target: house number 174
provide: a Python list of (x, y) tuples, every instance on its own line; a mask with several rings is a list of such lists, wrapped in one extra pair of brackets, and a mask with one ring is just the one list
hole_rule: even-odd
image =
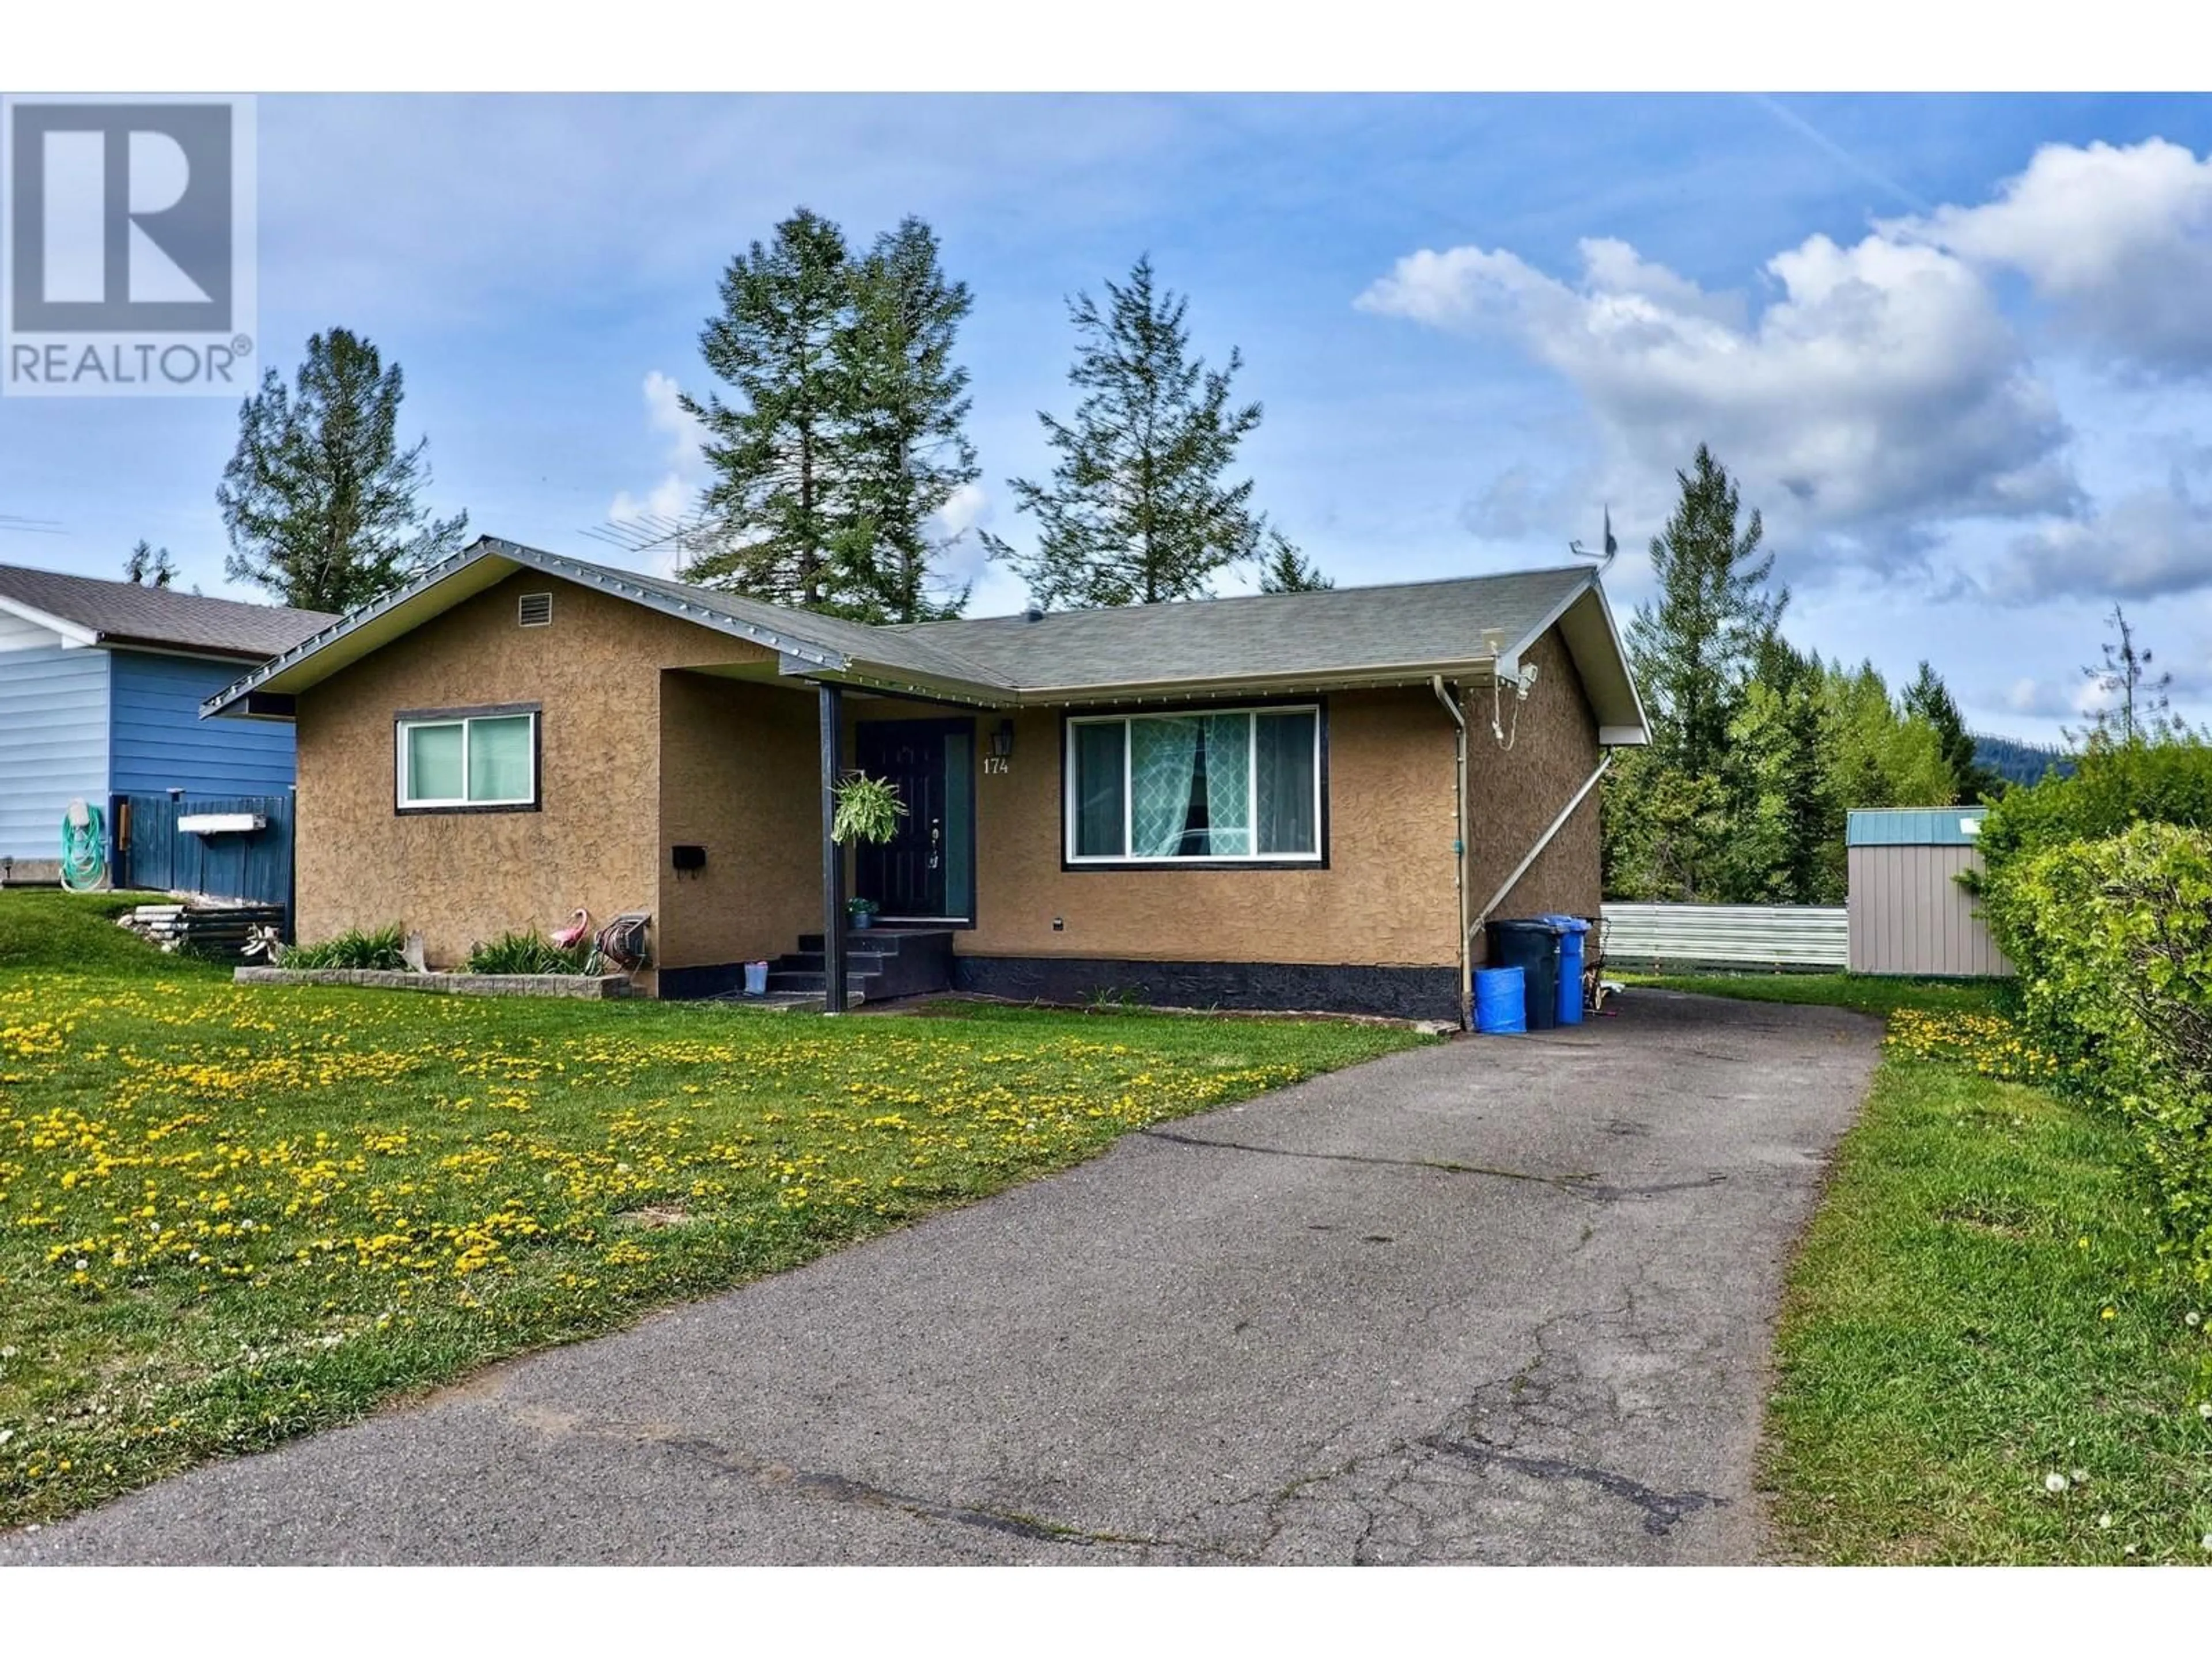
[(997, 756), (985, 756), (983, 759), (983, 770), (986, 775), (1004, 775), (1010, 772), (1010, 757)]

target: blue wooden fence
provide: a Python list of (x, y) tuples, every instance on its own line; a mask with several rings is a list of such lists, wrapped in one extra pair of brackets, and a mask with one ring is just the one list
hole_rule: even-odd
[[(245, 797), (173, 797), (165, 793), (113, 797), (110, 817), (116, 885), (153, 890), (179, 891), (285, 906), (288, 921), (293, 897), (293, 799), (289, 794)], [(178, 828), (181, 817), (216, 814), (260, 814), (266, 826), (257, 831), (201, 834)]]

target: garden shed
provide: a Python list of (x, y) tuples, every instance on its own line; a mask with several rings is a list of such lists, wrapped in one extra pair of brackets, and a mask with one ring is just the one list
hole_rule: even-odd
[(1961, 872), (1983, 867), (1977, 845), (1986, 809), (1977, 807), (1855, 810), (1849, 814), (1847, 830), (1849, 965), (1852, 973), (1984, 978), (2010, 975), (2013, 967), (1993, 942), (1976, 901), (1957, 881)]

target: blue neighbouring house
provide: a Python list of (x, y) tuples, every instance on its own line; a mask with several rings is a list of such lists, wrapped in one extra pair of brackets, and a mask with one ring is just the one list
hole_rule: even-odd
[(282, 653), (338, 619), (325, 613), (197, 596), (165, 588), (0, 565), (0, 859), (41, 863), (58, 859), (62, 814), (79, 797), (106, 811), (114, 796), (183, 791), (188, 796), (280, 794), (295, 781), (294, 737), (289, 723), (200, 720), (200, 703), (257, 663)]

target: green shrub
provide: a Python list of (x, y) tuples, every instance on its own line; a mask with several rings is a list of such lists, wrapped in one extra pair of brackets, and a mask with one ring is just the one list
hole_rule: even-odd
[[(2118, 835), (2136, 823), (2153, 822), (2212, 830), (2212, 746), (2191, 736), (2126, 744), (2092, 743), (2070, 775), (2047, 775), (2033, 787), (2010, 788), (1990, 806), (1977, 842), (1988, 873), (1975, 885), (1977, 891), (1990, 892), (2008, 864), (2065, 842), (2095, 841)], [(1998, 939), (2010, 952), (2013, 942), (1999, 929)]]
[(404, 953), (404, 933), (397, 924), (373, 932), (355, 928), (316, 945), (295, 946), (283, 954), (282, 966), (292, 969), (403, 969), (407, 966)]
[(2147, 1157), (2160, 1199), (2168, 1244), (2200, 1280), (2212, 1284), (2212, 833), (2151, 822), (2102, 840), (2064, 842), (2010, 861), (1990, 884), (1988, 902), (2015, 951), (2023, 1018), (2043, 1044), (2067, 1060), (2073, 1086), (2127, 1119)]
[(468, 973), (488, 975), (582, 974), (590, 947), (586, 941), (565, 950), (534, 930), (507, 932), (490, 942), (474, 945), (465, 963)]

